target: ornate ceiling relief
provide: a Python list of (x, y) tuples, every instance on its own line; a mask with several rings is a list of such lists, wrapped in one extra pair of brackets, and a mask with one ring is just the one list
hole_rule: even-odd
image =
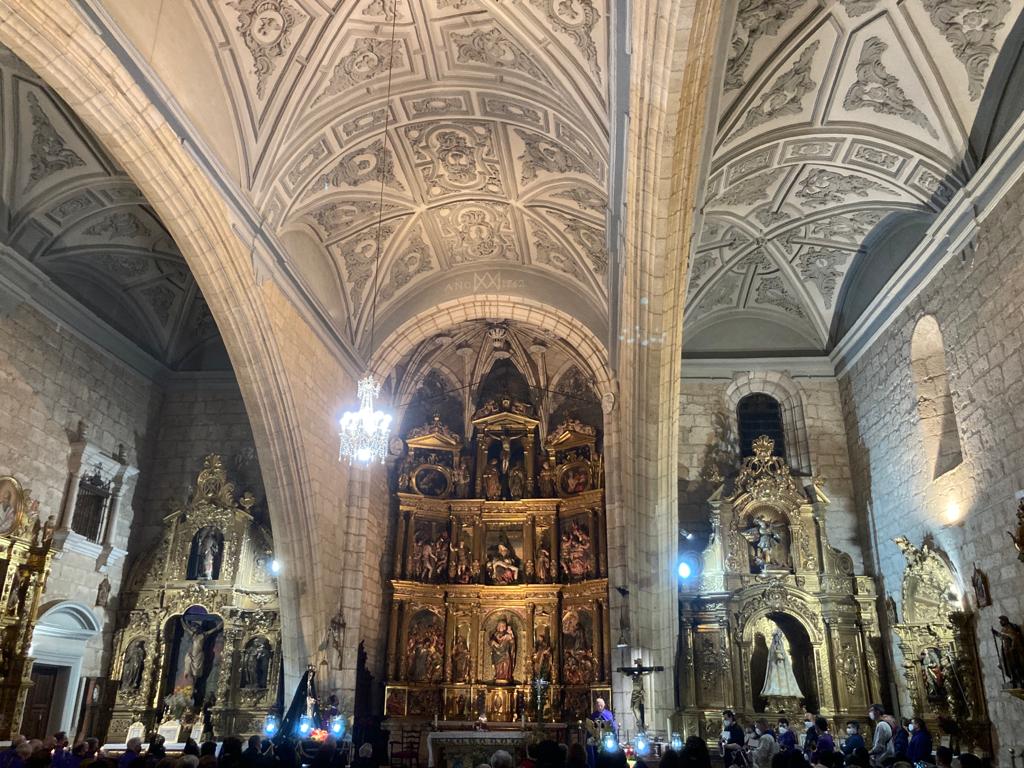
[(405, 65), (401, 41), (376, 38), (357, 38), (350, 52), (343, 56), (335, 66), (327, 86), (313, 102), (314, 106), (326, 99), (344, 92), (351, 87), (385, 76), (390, 68), (400, 69)]
[[(718, 125), (707, 184), (702, 233), (691, 260), (684, 345), (701, 352), (738, 352), (737, 344), (750, 343), (749, 353), (825, 353), (834, 323), (848, 301), (858, 306), (863, 273), (854, 267), (881, 228), (922, 224), (951, 201), (965, 182), (963, 164), (968, 138), (986, 78), (1010, 26), (1010, 0), (923, 0), (919, 3), (885, 3), (880, 0), (740, 0), (719, 105)], [(730, 339), (727, 351), (718, 340)]]
[(456, 60), (461, 63), (481, 64), (490, 67), (516, 71), (538, 81), (550, 84), (550, 79), (534, 62), (524, 49), (499, 28), (492, 27), (488, 29), (478, 29), (466, 34), (452, 33), (451, 38), (455, 46)]
[(85, 164), (81, 157), (73, 150), (66, 146), (64, 138), (59, 135), (41, 106), (35, 93), (29, 91), (26, 96), (32, 122), (32, 133), (30, 158), (31, 168), (26, 191), (39, 181), (55, 173)]
[(291, 45), (290, 35), (295, 27), (308, 17), (288, 0), (236, 0), (227, 4), (238, 13), (236, 30), (241, 36), (253, 59), (253, 73), (257, 79), (257, 97), (264, 98), (267, 78), (274, 70), (274, 59), (282, 57)]
[(412, 148), (416, 162), (421, 166), (421, 172), (429, 194), (433, 196), (472, 191), (484, 192), (494, 195), (507, 196), (507, 191), (502, 181), (492, 128), (488, 123), (458, 122), (420, 123), (404, 128), (404, 135)]
[(388, 271), (388, 279), (382, 287), (380, 293), (385, 300), (390, 299), (403, 288), (411, 283), (418, 277), (436, 269), (436, 260), (429, 245), (423, 238), (421, 232), (415, 231), (405, 242), (395, 255)]
[(124, 239), (149, 238), (151, 234), (148, 228), (131, 212), (120, 211), (109, 214), (96, 223), (83, 230), (84, 234), (96, 237), (104, 237), (112, 239)]
[(310, 192), (316, 192), (328, 186), (337, 187), (359, 187), (366, 184), (379, 183), (383, 179), (385, 186), (401, 191), (404, 187), (396, 176), (393, 155), (385, 146), (383, 139), (377, 139), (366, 146), (354, 149), (341, 156), (333, 167), (314, 181), (310, 188)]
[(440, 209), (437, 214), (446, 253), (453, 264), (481, 261), (517, 261), (510, 210), (507, 205), (479, 203), (469, 203)]
[(597, 49), (593, 36), (600, 14), (591, 0), (531, 0), (534, 6), (542, 9), (553, 28), (571, 38), (584, 57), (592, 74), (600, 78), (601, 68), (598, 60)]

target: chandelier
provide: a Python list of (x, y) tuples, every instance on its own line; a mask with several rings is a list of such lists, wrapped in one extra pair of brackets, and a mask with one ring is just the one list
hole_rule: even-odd
[(358, 381), (359, 410), (344, 413), (339, 422), (339, 437), (340, 443), (339, 460), (347, 459), (350, 466), (354, 461), (363, 464), (368, 464), (375, 459), (383, 463), (388, 451), (388, 440), (392, 415), (374, 409), (374, 401), (380, 390), (380, 385), (371, 374)]
[[(339, 422), (339, 461), (347, 459), (350, 466), (353, 462), (365, 465), (377, 460), (383, 463), (387, 455), (391, 421), (392, 416), (374, 408), (374, 401), (380, 392), (381, 386), (370, 372), (358, 382), (357, 392), (360, 403), (359, 410), (345, 412)], [(382, 157), (376, 169), (380, 180), (376, 232), (376, 247), (371, 288), (371, 301), (369, 347), (369, 355), (373, 353), (378, 275), (380, 266), (385, 175), (386, 162)], [(392, 72), (394, 57), (393, 53), (388, 56), (388, 74), (384, 113), (385, 117), (380, 139), (383, 152), (387, 153), (387, 135), (390, 112), (389, 108), (392, 85)], [(391, 44), (390, 51), (394, 51), (395, 31), (398, 12), (396, 0), (391, 19)]]

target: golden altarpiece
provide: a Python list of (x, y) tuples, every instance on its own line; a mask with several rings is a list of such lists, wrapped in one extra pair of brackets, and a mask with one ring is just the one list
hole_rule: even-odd
[(901, 598), (903, 613), (901, 622), (895, 614), (895, 606), (890, 604), (890, 622), (897, 637), (903, 661), (904, 678), (913, 712), (924, 718), (933, 733), (950, 734), (962, 749), (991, 752), (991, 727), (988, 717), (976, 644), (977, 614), (969, 609), (948, 558), (926, 540), (919, 549), (902, 536), (894, 540), (906, 559)]
[(578, 718), (592, 711), (594, 698), (611, 690), (603, 468), (595, 427), (569, 418), (540, 442), (532, 405), (502, 396), (476, 410), (469, 446), (437, 418), (405, 435), (405, 454), (398, 471), (398, 522), (387, 652), (385, 714), (391, 719), (469, 721), (483, 715), (491, 722), (509, 722), (536, 716), (531, 685), (537, 678), (548, 682), (544, 719)]
[(26, 699), (32, 685), (31, 676), (33, 660), (28, 653), (53, 555), (51, 547), (55, 525), (52, 515), (44, 524), (40, 522), (36, 508), (28, 493), (13, 476), (0, 477), (0, 566), (4, 575), (0, 595), (0, 707), (0, 738), (9, 739), (19, 733)]
[(180, 721), (184, 738), (193, 723), (204, 723), (217, 734), (259, 733), (266, 713), (276, 699), (281, 663), (280, 616), (277, 586), (271, 571), (273, 544), (270, 531), (253, 519), (252, 508), (256, 500), (249, 492), (238, 498), (219, 455), (206, 456), (190, 501), (166, 517), (162, 539), (156, 550), (137, 563), (122, 598), (111, 676), (118, 688), (108, 735), (113, 740), (123, 739), (132, 723), (140, 722), (149, 730), (168, 720)]
[(681, 591), (682, 654), (693, 663), (681, 666), (681, 711), (683, 731), (717, 740), (723, 707), (735, 709), (743, 721), (782, 714), (799, 718), (805, 707), (831, 717), (861, 719), (871, 703), (882, 699), (880, 672), (881, 644), (873, 580), (855, 574), (850, 556), (830, 546), (822, 524), (828, 500), (815, 482), (804, 490), (781, 457), (773, 455), (774, 441), (763, 436), (754, 441), (754, 455), (746, 459), (730, 490), (723, 484), (710, 498), (712, 534), (703, 555), (703, 570), (693, 591)]

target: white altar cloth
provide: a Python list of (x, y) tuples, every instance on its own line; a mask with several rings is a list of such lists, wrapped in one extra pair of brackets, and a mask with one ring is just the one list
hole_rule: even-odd
[(493, 750), (519, 746), (526, 743), (528, 732), (516, 730), (504, 730), (482, 731), (471, 730), (467, 731), (438, 731), (430, 732), (427, 737), (428, 761), (428, 768), (435, 768), (435, 747), (452, 746), (484, 746), (493, 747)]

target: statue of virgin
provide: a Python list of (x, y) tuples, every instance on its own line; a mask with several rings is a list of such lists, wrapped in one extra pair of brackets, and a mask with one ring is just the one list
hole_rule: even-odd
[(774, 697), (799, 698), (803, 697), (793, 671), (792, 663), (784, 642), (784, 636), (780, 628), (776, 627), (773, 633), (772, 640), (768, 653), (766, 679), (761, 692), (762, 697)]

